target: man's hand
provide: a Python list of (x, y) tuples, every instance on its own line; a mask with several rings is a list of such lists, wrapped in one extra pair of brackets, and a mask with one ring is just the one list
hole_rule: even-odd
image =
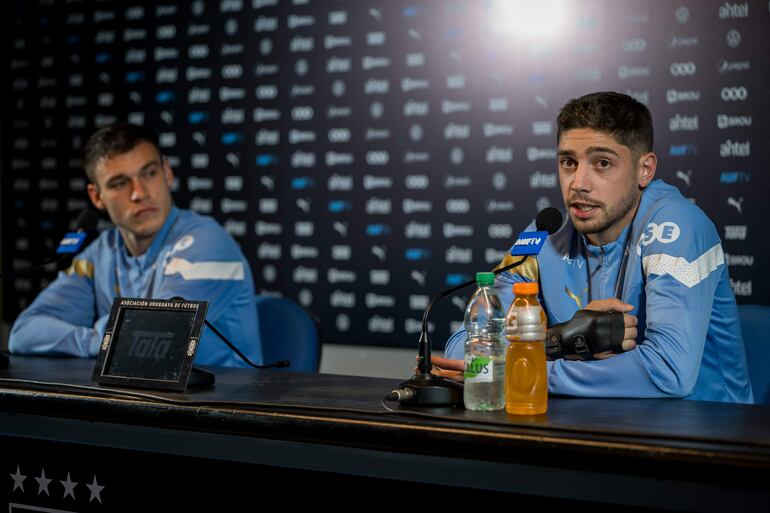
[(432, 374), (459, 382), (464, 382), (464, 360), (454, 360), (436, 356), (431, 356), (431, 362), (433, 366), (431, 372)]
[[(590, 302), (584, 309), (603, 312), (623, 312), (625, 329), (622, 345), (623, 351), (629, 351), (636, 348), (636, 338), (638, 334), (637, 329), (638, 320), (635, 316), (625, 313), (633, 309), (632, 305), (624, 303), (617, 299), (613, 298), (611, 299), (595, 300)], [(432, 374), (454, 380), (460, 382), (464, 382), (464, 360), (454, 360), (436, 356), (431, 356), (432, 370)], [(597, 359), (606, 359), (617, 355), (608, 351), (592, 355)]]
[[(638, 333), (637, 328), (638, 320), (635, 316), (625, 313), (632, 310), (633, 306), (625, 303), (615, 298), (610, 299), (592, 300), (584, 309), (603, 312), (624, 312), (624, 324), (625, 328), (622, 346), (623, 351), (629, 351), (636, 348), (636, 340)], [(607, 352), (599, 353), (593, 355), (595, 359), (604, 359), (617, 355), (608, 351)]]

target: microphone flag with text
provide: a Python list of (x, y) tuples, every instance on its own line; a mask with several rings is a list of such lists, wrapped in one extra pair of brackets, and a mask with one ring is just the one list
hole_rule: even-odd
[(77, 231), (66, 233), (59, 244), (56, 251), (57, 254), (75, 254), (80, 250), (86, 240), (88, 233), (95, 230), (98, 223), (99, 217), (98, 212), (91, 208), (86, 207), (79, 214), (74, 223)]

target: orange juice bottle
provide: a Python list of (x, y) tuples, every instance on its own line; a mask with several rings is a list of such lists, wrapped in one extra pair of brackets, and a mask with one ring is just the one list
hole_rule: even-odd
[(506, 316), (505, 335), (509, 343), (506, 355), (505, 382), (505, 408), (507, 413), (521, 415), (533, 415), (545, 413), (547, 409), (548, 390), (547, 379), (545, 341), (547, 322), (547, 317), (538, 300), (538, 283), (520, 282), (513, 285), (515, 298)]

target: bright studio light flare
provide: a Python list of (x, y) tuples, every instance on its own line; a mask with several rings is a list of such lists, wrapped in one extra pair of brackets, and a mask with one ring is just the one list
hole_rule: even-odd
[(491, 5), (489, 11), (490, 26), (492, 31), (497, 34), (519, 34), (535, 36), (540, 35), (545, 36), (554, 33), (562, 24), (567, 6), (565, 0), (496, 0)]

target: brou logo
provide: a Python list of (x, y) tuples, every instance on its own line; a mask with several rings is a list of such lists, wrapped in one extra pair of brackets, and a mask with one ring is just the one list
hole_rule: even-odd
[(660, 224), (652, 223), (648, 224), (641, 236), (637, 248), (637, 254), (641, 254), (641, 247), (646, 246), (656, 241), (666, 244), (676, 241), (679, 237), (681, 232), (680, 228), (676, 223), (670, 222), (664, 222)]

